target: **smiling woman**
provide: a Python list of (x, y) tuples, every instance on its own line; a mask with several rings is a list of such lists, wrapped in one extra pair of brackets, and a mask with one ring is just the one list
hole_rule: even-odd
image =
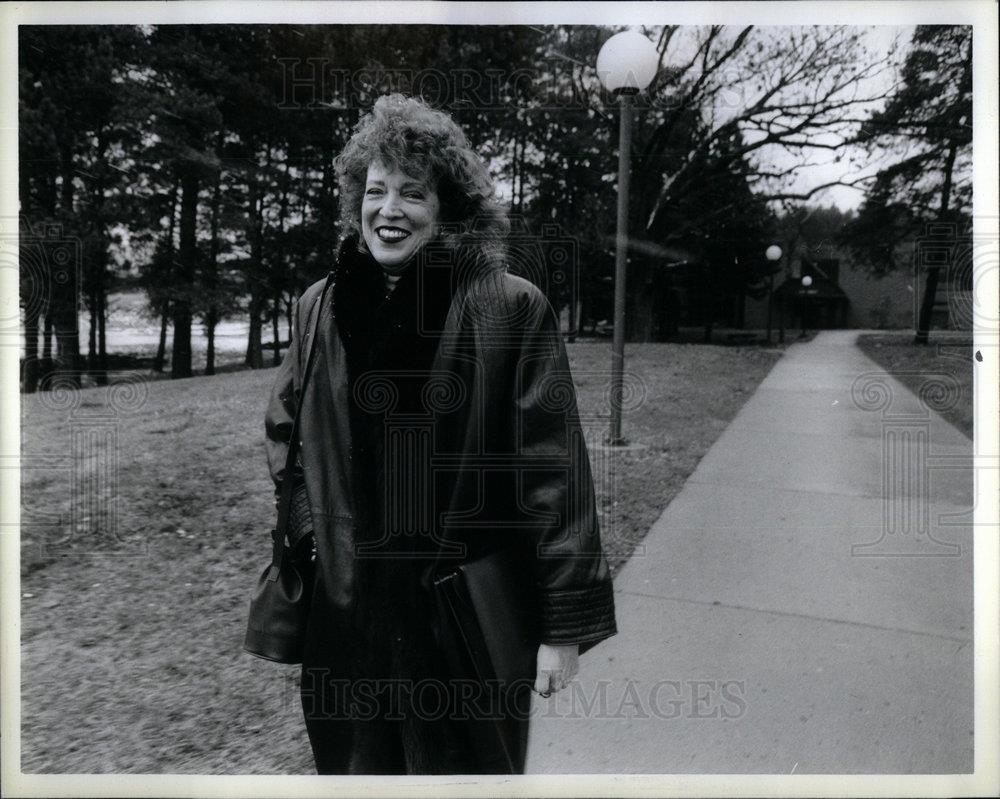
[[(610, 573), (601, 548), (592, 479), (567, 360), (554, 313), (539, 288), (506, 272), (502, 243), (510, 224), (496, 200), (488, 171), (452, 118), (416, 100), (395, 95), (379, 99), (336, 161), (346, 237), (330, 278), (309, 288), (300, 299), (294, 335), (273, 389), (266, 420), (268, 459), (277, 488), (291, 482), (289, 539), (300, 562), (313, 558), (316, 572), (302, 652), (302, 705), (319, 773), (518, 773), (524, 770), (531, 689), (545, 698), (565, 687), (576, 674), (578, 653), (616, 632)], [(503, 596), (516, 596), (522, 622), (480, 626), (482, 637), (493, 644), (488, 663), (462, 639), (435, 583), (488, 562), (514, 564), (498, 580), (492, 570), (488, 606)], [(482, 667), (516, 662), (517, 667), (488, 677)]]
[(390, 168), (378, 161), (369, 165), (361, 214), (363, 238), (366, 248), (387, 273), (400, 274), (414, 253), (424, 246), (436, 232), (440, 208), (440, 203), (435, 187), (427, 184), (426, 179), (412, 178), (397, 168)]

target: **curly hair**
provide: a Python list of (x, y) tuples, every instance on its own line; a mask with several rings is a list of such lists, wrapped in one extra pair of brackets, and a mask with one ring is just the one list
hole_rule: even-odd
[(511, 228), (506, 212), (496, 197), (495, 186), (484, 161), (471, 146), (458, 124), (445, 112), (433, 109), (421, 100), (397, 93), (378, 98), (371, 111), (358, 122), (348, 143), (334, 161), (339, 183), (341, 218), (343, 228), (361, 234), (360, 214), (369, 165), (377, 161), (391, 169), (396, 168), (435, 187), (441, 204), (441, 221), (445, 238), (451, 238), (454, 243), (473, 244), (493, 262), (502, 256), (502, 243)]

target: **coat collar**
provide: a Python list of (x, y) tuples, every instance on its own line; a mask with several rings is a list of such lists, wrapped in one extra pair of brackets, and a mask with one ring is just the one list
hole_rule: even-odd
[(368, 252), (359, 249), (356, 234), (343, 241), (335, 268), (333, 298), (334, 316), (347, 357), (348, 369), (352, 379), (369, 370), (429, 369), (456, 291), (455, 280), (459, 272), (453, 258), (454, 252), (439, 240), (434, 240), (417, 252), (392, 292), (387, 293), (382, 268)]

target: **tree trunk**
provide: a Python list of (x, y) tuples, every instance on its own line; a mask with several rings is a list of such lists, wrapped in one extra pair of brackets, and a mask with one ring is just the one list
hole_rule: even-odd
[(192, 295), (195, 276), (197, 207), (198, 199), (198, 176), (192, 166), (187, 166), (181, 174), (181, 187), (182, 193), (179, 238), (179, 250), (174, 284), (179, 288), (173, 303), (173, 343), (171, 365), (171, 379), (192, 377)]
[[(290, 309), (301, 295), (303, 288), (301, 284), (301, 267), (308, 264), (317, 251), (315, 240), (308, 241), (301, 236), (290, 260), (288, 271), (287, 292)], [(301, 172), (301, 182), (297, 189), (301, 202), (298, 212), (299, 217), (305, 225), (310, 218), (310, 195), (311, 177), (310, 170), (303, 168)]]
[[(168, 273), (157, 276), (162, 286), (169, 286), (170, 283), (175, 250), (174, 239), (176, 224), (176, 212), (180, 186), (179, 181), (175, 181), (171, 191), (170, 214), (167, 233), (166, 248), (169, 256), (166, 261)], [(167, 337), (170, 315), (170, 303), (169, 294), (160, 301), (160, 332), (157, 353), (154, 360), (153, 370), (161, 374), (164, 369), (166, 354)]]
[(107, 385), (108, 381), (108, 376), (106, 338), (107, 292), (103, 287), (98, 296), (99, 301), (97, 318), (98, 328), (98, 367), (96, 378), (98, 385)]
[(93, 193), (93, 199), (96, 217), (94, 223), (97, 244), (93, 261), (90, 265), (91, 273), (90, 278), (92, 289), (92, 327), (97, 327), (94, 356), (89, 368), (98, 385), (107, 385), (107, 373), (105, 327), (106, 296), (108, 287), (108, 241), (105, 221), (105, 180), (107, 168), (106, 153), (107, 126), (103, 123), (98, 126), (96, 148), (97, 162), (94, 166), (96, 177)]
[(28, 393), (33, 393), (37, 390), (39, 369), (38, 359), (39, 343), (39, 322), (40, 316), (37, 306), (34, 302), (29, 302), (26, 306), (26, 311), (24, 323), (25, 347), (25, 355), (23, 373), (23, 392)]
[(934, 304), (936, 300), (936, 294), (940, 276), (941, 267), (937, 266), (927, 267), (923, 296), (918, 319), (918, 328), (913, 343), (919, 345), (929, 345), (929, 334), (932, 318)]
[(56, 351), (53, 366), (53, 373), (59, 373), (71, 385), (79, 386), (82, 368), (79, 343), (79, 324), (76, 288), (74, 284), (70, 289), (62, 293), (58, 303), (59, 310), (55, 322)]
[[(658, 274), (661, 258), (635, 254), (630, 257), (628, 265), (627, 290), (628, 323), (627, 340), (635, 342), (648, 342), (653, 340), (658, 315), (656, 305), (657, 292), (652, 290), (661, 280)], [(633, 157), (630, 164), (629, 229), (631, 237), (650, 237), (651, 197), (655, 197), (659, 189), (652, 190), (652, 176), (660, 173), (645, 166), (646, 160), (637, 144), (633, 142)], [(616, 150), (621, 146), (619, 125), (614, 128), (614, 146)]]
[(215, 331), (218, 321), (217, 310), (213, 307), (207, 311), (205, 319), (207, 345), (205, 375), (210, 376), (215, 374)]
[(630, 257), (626, 267), (628, 272), (627, 285), (628, 290), (626, 320), (626, 340), (632, 342), (647, 342), (652, 340), (655, 315), (654, 308), (654, 292), (649, 291), (651, 266), (646, 257), (634, 255)]
[(96, 293), (92, 286), (88, 300), (89, 319), (87, 364), (88, 372), (95, 372), (97, 368), (97, 308)]
[(104, 288), (96, 282), (97, 275), (92, 273), (88, 301), (89, 319), (88, 336), (87, 372), (95, 381), (97, 385), (107, 385), (107, 366), (106, 351), (105, 318), (106, 297)]
[(161, 304), (160, 313), (161, 320), (158, 347), (153, 366), (154, 371), (158, 373), (162, 373), (164, 368), (166, 351), (167, 334), (169, 322), (170, 307), (169, 300), (164, 299)]
[[(250, 242), (251, 254), (249, 266), (249, 276), (250, 291), (248, 340), (244, 364), (254, 369), (263, 368), (262, 337), (264, 296), (263, 237), (263, 197), (258, 184), (256, 169), (252, 165), (248, 180), (249, 186), (248, 221), (248, 237)], [(252, 139), (249, 145), (252, 157), (256, 159), (255, 143)], [(268, 162), (270, 158), (270, 148), (268, 148)]]
[[(512, 168), (511, 183), (511, 212), (516, 213), (520, 212), (518, 186), (521, 175), (521, 160), (519, 156), (519, 152), (520, 134), (516, 132), (513, 144), (512, 160), (511, 164)], [(521, 131), (521, 125), (517, 124), (517, 130)]]
[(260, 289), (256, 284), (252, 282), (249, 310), (249, 321), (248, 340), (245, 361), (245, 365), (254, 369), (263, 368), (262, 337), (262, 331), (263, 321), (261, 317), (262, 301)]
[[(919, 314), (917, 331), (914, 340), (914, 344), (926, 346), (929, 342), (929, 335), (938, 284), (942, 267), (930, 267), (927, 271), (924, 293)], [(940, 220), (945, 221), (949, 216), (954, 164), (957, 156), (957, 144), (951, 143), (944, 167), (944, 180), (942, 188), (939, 215)]]
[(323, 238), (320, 253), (320, 260), (328, 269), (334, 263), (336, 256), (338, 199), (334, 196), (335, 174), (333, 164), (334, 152), (332, 132), (323, 139), (322, 150), (323, 168), (319, 216)]
[(518, 129), (519, 151), (518, 162), (517, 205), (518, 213), (523, 213), (524, 205), (525, 163), (525, 139), (524, 126), (519, 124)]
[[(24, 310), (24, 320), (23, 324), (25, 356), (21, 373), (21, 390), (25, 393), (34, 393), (37, 389), (39, 368), (38, 359), (39, 337), (39, 324), (41, 312), (41, 297), (43, 284), (39, 282), (40, 275), (36, 275), (19, 264), (19, 294)], [(19, 157), (21, 164), (18, 174), (18, 193), (20, 208), (27, 209), (31, 207), (31, 172), (28, 167), (25, 149), (25, 139), (22, 135), (19, 145)], [(52, 181), (46, 180), (37, 180), (41, 189), (48, 187)]]
[(272, 311), (271, 315), (273, 344), (272, 359), (272, 365), (279, 366), (281, 362), (280, 345), (280, 323), (281, 301), (281, 290), (275, 287), (272, 300)]
[(715, 297), (713, 293), (717, 284), (714, 278), (714, 270), (710, 263), (705, 270), (705, 280), (703, 280), (702, 295), (702, 302), (704, 325), (704, 335), (703, 339), (704, 343), (708, 344), (712, 343), (713, 330), (714, 326)]
[[(210, 232), (210, 248), (209, 257), (204, 272), (204, 286), (209, 305), (205, 315), (205, 326), (207, 342), (206, 364), (204, 375), (215, 375), (215, 329), (218, 322), (218, 254), (219, 218), (221, 202), (221, 164), (216, 176), (212, 198)], [(216, 152), (221, 154), (223, 144), (224, 132), (219, 130), (216, 141)]]
[(285, 226), (288, 208), (289, 180), (290, 176), (288, 158), (286, 154), (282, 184), (282, 191), (279, 206), (278, 231), (278, 249), (275, 268), (271, 276), (273, 290), (272, 329), (273, 342), (272, 363), (275, 367), (281, 364), (280, 340), (280, 331), (279, 327), (283, 286), (285, 279), (286, 245), (286, 233)]
[[(67, 265), (69, 279), (59, 285), (53, 281), (51, 307), (56, 345), (53, 373), (60, 373), (69, 384), (79, 386), (81, 369), (79, 333), (79, 320), (80, 262)], [(60, 149), (60, 169), (62, 180), (60, 195), (60, 209), (64, 218), (72, 218), (74, 214), (74, 193), (73, 180), (74, 168), (71, 149), (64, 144)]]
[(44, 313), (42, 320), (42, 352), (41, 359), (39, 364), (37, 386), (39, 390), (45, 390), (54, 369), (53, 360), (53, 345), (55, 337), (54, 316), (51, 300)]
[[(106, 289), (101, 285), (94, 281), (91, 287), (88, 300), (89, 316), (87, 370), (94, 379), (97, 385), (107, 385), (106, 321)], [(96, 281), (97, 275), (91, 275)]]
[(53, 349), (52, 345), (55, 335), (54, 330), (54, 319), (50, 307), (44, 315), (43, 335), (42, 346), (42, 357), (43, 361), (51, 362)]

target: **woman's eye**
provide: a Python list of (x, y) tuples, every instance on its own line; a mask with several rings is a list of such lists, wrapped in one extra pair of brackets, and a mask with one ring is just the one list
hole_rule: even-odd
[(369, 196), (373, 196), (381, 193), (381, 190), (373, 187), (374, 188), (368, 188), (365, 193)]

